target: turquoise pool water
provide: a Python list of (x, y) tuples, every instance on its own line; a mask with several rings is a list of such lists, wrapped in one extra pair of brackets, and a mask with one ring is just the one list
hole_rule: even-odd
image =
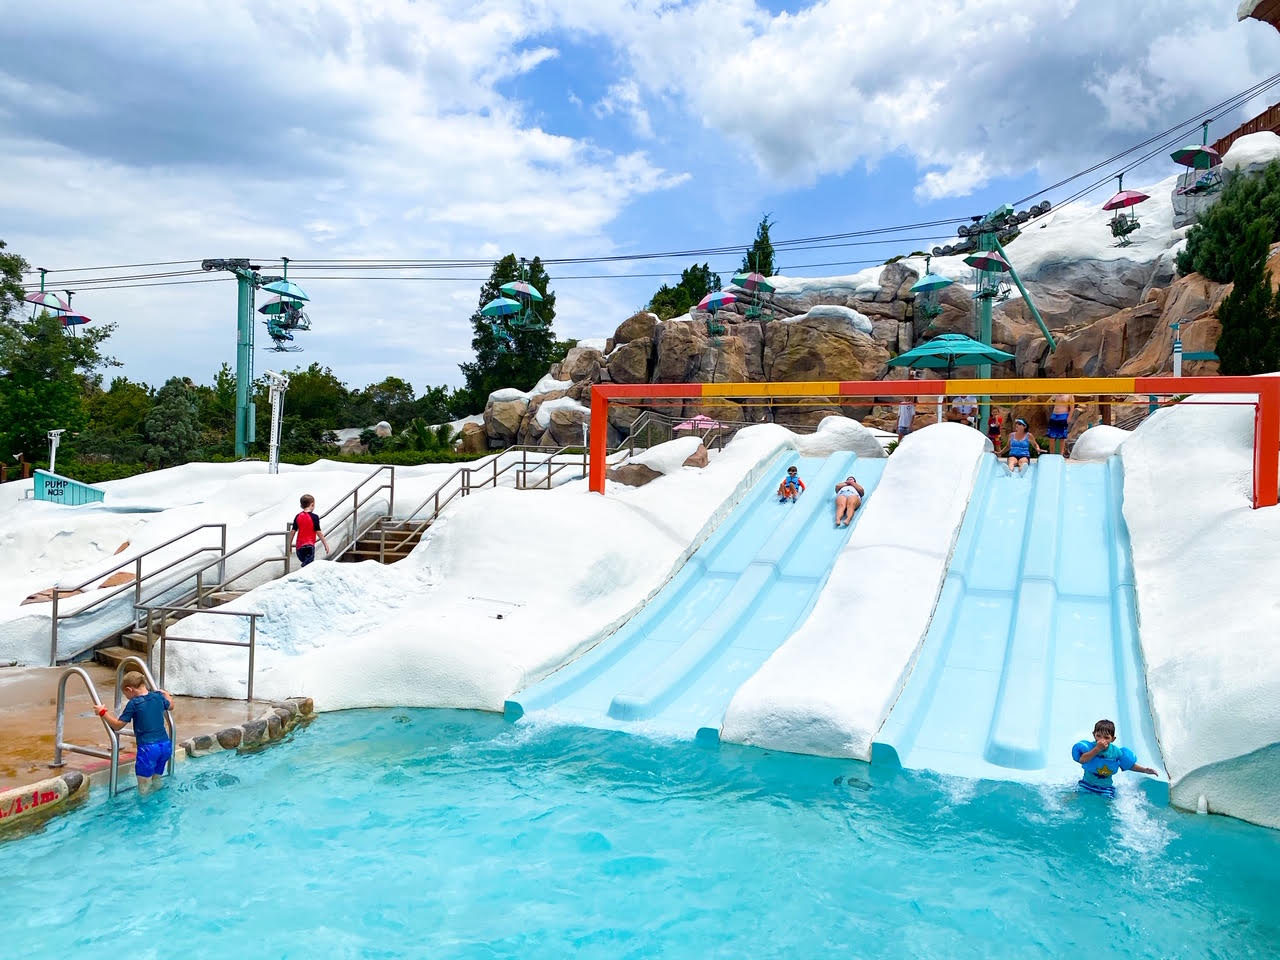
[(1280, 948), (1280, 832), (1150, 806), (1136, 793), (1112, 803), (1059, 790), (882, 772), (854, 763), (727, 748), (710, 750), (596, 730), (511, 727), (496, 717), (470, 713), (382, 710), (323, 716), (290, 743), (250, 756), (223, 755), (181, 765), (167, 791), (150, 798), (97, 799), (33, 835), (0, 845), (2, 954), (24, 958), (84, 955), (171, 958), (519, 957), (523, 958), (894, 957), (1273, 957)]

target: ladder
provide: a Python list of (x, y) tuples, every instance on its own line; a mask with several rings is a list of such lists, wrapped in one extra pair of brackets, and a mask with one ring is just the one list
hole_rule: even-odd
[[(109, 752), (93, 746), (68, 743), (64, 739), (64, 729), (67, 683), (74, 675), (82, 679), (96, 709), (104, 706), (89, 674), (81, 667), (71, 666), (65, 669), (59, 679), (56, 716), (54, 759), (51, 766), (57, 769), (65, 765), (64, 752), (71, 752), (109, 761), (109, 796), (114, 797), (119, 790), (118, 777), (121, 735), (131, 737), (134, 733), (123, 730), (117, 732), (102, 720), (110, 745)], [(126, 668), (132, 666), (145, 677), (151, 690), (158, 688), (145, 662), (133, 655), (123, 659), (117, 667), (115, 684), (114, 711), (118, 714), (122, 698), (122, 682)], [(172, 776), (177, 741), (176, 732), (171, 710), (165, 710), (165, 717), (171, 751), (164, 776)]]

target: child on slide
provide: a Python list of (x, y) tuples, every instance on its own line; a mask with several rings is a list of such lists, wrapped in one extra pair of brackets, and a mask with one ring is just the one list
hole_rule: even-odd
[(1000, 456), (1007, 458), (1007, 463), (1010, 474), (1015, 474), (1020, 472), (1029, 465), (1031, 452), (1033, 448), (1037, 456), (1041, 453), (1041, 449), (1034, 437), (1028, 432), (1026, 420), (1019, 418), (1014, 421), (1014, 428)]
[(805, 486), (798, 476), (798, 468), (793, 465), (788, 468), (786, 476), (781, 483), (777, 492), (779, 502), (786, 502), (795, 503), (799, 493), (804, 491)]
[(855, 513), (860, 506), (865, 493), (863, 486), (857, 482), (853, 476), (848, 476), (846, 480), (836, 485), (835, 492), (836, 509), (835, 522), (835, 527), (849, 526)]
[(1083, 791), (1113, 797), (1117, 794), (1111, 781), (1116, 772), (1130, 770), (1153, 776), (1159, 775), (1155, 769), (1137, 764), (1135, 755), (1131, 749), (1115, 746), (1116, 733), (1114, 722), (1103, 718), (1094, 725), (1093, 740), (1083, 740), (1075, 744), (1072, 749), (1073, 760), (1082, 765), (1083, 771), (1079, 786)]

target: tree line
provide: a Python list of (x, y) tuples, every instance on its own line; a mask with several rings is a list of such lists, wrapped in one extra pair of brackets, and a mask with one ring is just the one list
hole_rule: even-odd
[[(206, 384), (174, 375), (158, 387), (111, 372), (121, 364), (106, 352), (116, 323), (96, 324), (69, 336), (57, 316), (23, 303), (22, 277), (28, 263), (0, 242), (0, 460), (13, 470), (19, 458), (40, 466), (47, 461), (49, 429), (66, 429), (59, 451), (59, 473), (78, 469), (77, 477), (90, 482), (198, 460), (232, 459), (234, 448), (235, 375), (225, 362)], [(537, 257), (522, 271), (514, 253), (499, 260), (481, 290), (472, 322), (474, 359), (461, 365), (463, 386), (428, 386), (419, 394), (409, 382), (395, 375), (357, 389), (347, 386), (331, 368), (315, 363), (292, 370), (282, 418), (281, 452), (285, 459), (335, 455), (334, 429), (389, 422), (394, 434), (386, 439), (367, 429), (361, 439), (380, 457), (397, 452), (416, 462), (453, 459), (453, 434), (438, 426), (481, 411), (490, 392), (501, 387), (531, 388), (573, 343), (556, 339), (554, 331), (555, 295)], [(479, 312), (505, 282), (525, 279), (546, 294), (534, 313), (517, 324), (485, 317)], [(257, 438), (254, 453), (265, 453), (269, 435), (270, 405), (266, 383), (254, 384)]]

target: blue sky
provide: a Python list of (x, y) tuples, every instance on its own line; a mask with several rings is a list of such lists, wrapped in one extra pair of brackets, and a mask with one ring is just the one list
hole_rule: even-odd
[[(509, 251), (547, 257), (598, 256), (749, 243), (761, 213), (772, 213), (777, 240), (981, 213), (1096, 162), (1254, 83), (1280, 64), (1280, 33), (1258, 21), (1235, 22), (1235, 0), (1146, 0), (1138, 5), (1056, 0), (899, 0), (766, 4), (745, 0), (386, 2), (347, 0), (134, 3), (125, 8), (70, 1), (11, 10), (0, 85), (0, 236), (33, 265), (59, 269), (210, 257), (377, 258), (495, 258)], [(259, 350), (259, 368), (319, 361), (355, 387), (395, 374), (422, 386), (459, 381), (456, 364), (469, 358), (469, 317), (483, 271), (451, 271), (475, 278), (451, 283), (302, 279), (313, 300), (305, 353), (280, 358)], [(126, 375), (156, 384), (175, 374), (205, 381), (234, 354), (234, 288), (225, 282), (77, 292), (76, 307), (119, 326), (110, 344)], [(556, 281), (561, 336), (604, 336), (648, 298), (662, 277)], [(857, 267), (802, 268), (800, 264), (881, 259), (930, 243), (901, 240), (885, 245), (781, 254), (783, 271), (813, 275), (852, 273)], [(575, 268), (572, 273), (678, 273), (687, 259)], [(1275, 95), (1247, 104), (1212, 130), (1220, 134), (1275, 100)], [(1168, 175), (1172, 165), (1159, 160), (1125, 182), (1132, 186)], [(720, 255), (711, 264), (731, 272), (739, 258)], [(78, 275), (51, 274), (59, 290)]]

